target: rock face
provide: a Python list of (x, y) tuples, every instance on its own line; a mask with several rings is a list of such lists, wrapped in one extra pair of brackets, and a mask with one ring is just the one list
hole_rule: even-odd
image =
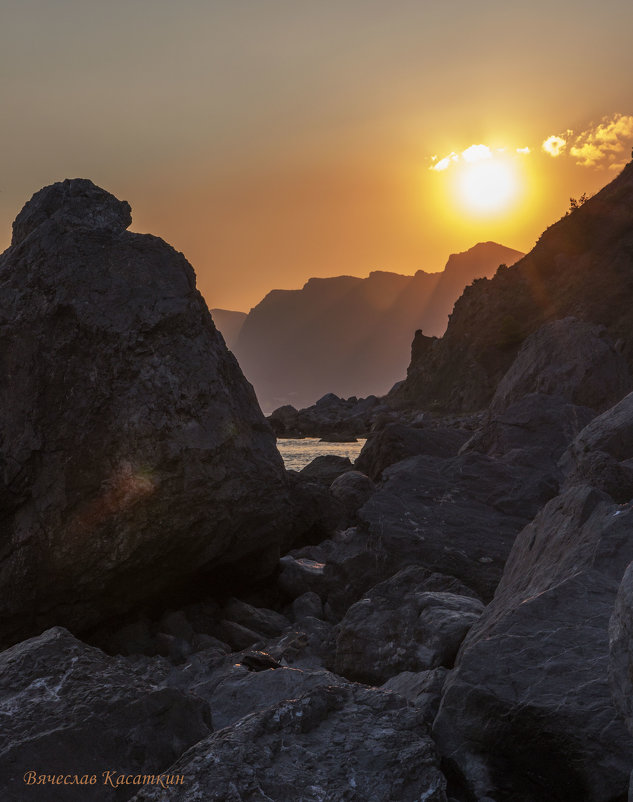
[(619, 588), (609, 627), (609, 645), (610, 651), (609, 674), (612, 692), (617, 707), (624, 719), (629, 732), (633, 735), (633, 562), (627, 568)]
[(252, 390), (217, 333), (202, 297), (196, 290), (194, 272), (184, 257), (158, 238), (125, 232), (130, 222), (130, 206), (86, 180), (75, 179), (40, 190), (16, 217), (12, 245), (0, 258), (0, 514), (2, 518), (0, 642), (32, 635), (53, 622), (80, 630), (178, 584), (186, 576), (251, 554), (274, 550), (288, 520), (288, 498), (282, 462)]
[[(633, 340), (630, 323), (630, 310), (633, 299), (633, 273), (630, 266), (630, 250), (633, 245), (633, 164), (629, 163), (618, 177), (588, 201), (545, 231), (532, 251), (512, 267), (499, 269), (492, 279), (477, 281), (467, 288), (456, 303), (445, 334), (441, 340), (417, 332), (412, 347), (412, 355), (406, 381), (393, 392), (393, 401), (454, 410), (479, 410), (489, 403), (499, 382), (512, 363), (525, 339), (547, 322), (572, 316), (587, 323), (605, 326), (612, 342), (617, 344), (631, 371), (633, 364)], [(587, 405), (587, 398), (574, 402)], [(572, 359), (565, 362), (574, 371)], [(611, 376), (607, 386), (614, 387)], [(591, 381), (586, 387), (597, 387)]]
[(448, 680), (434, 730), (442, 754), (466, 794), (499, 802), (565, 802), (582, 798), (585, 802), (610, 802), (626, 798), (633, 743), (612, 701), (607, 678), (609, 621), (621, 576), (633, 556), (633, 507), (618, 507), (607, 495), (586, 486), (572, 488), (551, 501), (517, 538), (494, 599), (466, 637), (455, 669)]
[(557, 484), (521, 466), (507, 465), (480, 454), (466, 454), (449, 459), (421, 456), (408, 459), (391, 466), (383, 474), (383, 484), (361, 509), (358, 515), (367, 527), (374, 550), (386, 564), (398, 563), (397, 570), (408, 565), (420, 565), (434, 571), (456, 577), (487, 601), (492, 598), (515, 537), (541, 506), (557, 492)]
[(234, 350), (247, 377), (254, 385), (263, 408), (268, 411), (285, 404), (303, 407), (310, 405), (326, 393), (333, 392), (340, 396), (383, 394), (405, 376), (411, 340), (416, 329), (422, 328), (427, 334), (442, 335), (453, 305), (465, 286), (476, 278), (492, 275), (500, 263), (512, 264), (522, 256), (521, 252), (487, 241), (449, 258), (444, 271), (432, 273), (419, 271), (411, 277), (377, 270), (364, 279), (348, 276), (310, 279), (301, 290), (274, 290), (252, 309), (244, 323)]
[(620, 400), (631, 388), (631, 376), (624, 356), (616, 350), (604, 326), (598, 326), (571, 317), (547, 323), (525, 340), (513, 363), (498, 385), (490, 406), (490, 414), (500, 413), (525, 396), (532, 393), (559, 397), (572, 404), (602, 411)]
[(412, 427), (399, 422), (390, 423), (370, 434), (355, 462), (356, 467), (376, 481), (380, 478), (384, 468), (413, 456), (423, 455), (446, 458), (456, 456), (460, 448), (469, 437), (466, 431), (444, 427)]
[(336, 673), (357, 681), (380, 684), (402, 672), (419, 672), (444, 666), (451, 668), (460, 645), (469, 629), (478, 619), (484, 608), (481, 602), (471, 597), (429, 588), (442, 584), (437, 580), (451, 581), (448, 577), (428, 576), (424, 569), (409, 568), (371, 589), (366, 596), (349, 609), (337, 629)]
[[(121, 658), (112, 658), (78, 641), (63, 628), (53, 628), (0, 654), (0, 708), (3, 723), (0, 735), (0, 794), (3, 800), (20, 802), (28, 798), (50, 802), (82, 802), (87, 799), (118, 800), (129, 798), (135, 789), (119, 789), (103, 781), (102, 772), (116, 768), (115, 774), (160, 774), (185, 750), (211, 731), (211, 718), (207, 703), (198, 697), (175, 688), (159, 687), (163, 678), (159, 670), (153, 671), (152, 664), (133, 666)], [(24, 776), (29, 771), (46, 775), (98, 775), (95, 785), (25, 785)]]
[[(318, 687), (297, 699), (290, 699), (242, 719), (239, 726), (218, 731), (192, 748), (169, 769), (170, 773), (184, 775), (187, 783), (169, 789), (169, 798), (179, 802), (241, 800), (286, 802), (295, 798), (310, 802), (328, 800), (371, 800), (375, 802), (446, 802), (445, 781), (439, 769), (435, 750), (425, 725), (423, 712), (398, 695), (347, 684), (342, 686)], [(165, 799), (160, 790), (147, 787), (134, 796), (135, 802)]]

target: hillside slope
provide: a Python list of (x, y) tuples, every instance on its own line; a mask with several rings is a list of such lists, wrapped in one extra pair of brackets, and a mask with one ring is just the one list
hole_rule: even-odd
[(449, 410), (471, 410), (483, 408), (490, 400), (497, 384), (514, 359), (524, 339), (547, 321), (572, 316), (591, 323), (604, 324), (631, 366), (633, 362), (632, 310), (633, 306), (633, 164), (629, 164), (615, 179), (595, 196), (546, 230), (532, 251), (511, 268), (498, 270), (492, 279), (476, 281), (466, 288), (456, 303), (444, 336), (440, 339), (416, 332), (406, 381), (389, 395), (392, 401)]

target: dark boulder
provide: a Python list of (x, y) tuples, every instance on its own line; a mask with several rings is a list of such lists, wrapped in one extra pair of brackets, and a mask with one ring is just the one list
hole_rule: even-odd
[[(397, 694), (346, 684), (338, 686), (321, 686), (298, 698), (280, 702), (242, 719), (239, 726), (222, 729), (199, 743), (169, 768), (170, 773), (185, 776), (185, 783), (169, 788), (169, 798), (177, 802), (192, 799), (194, 791), (200, 799), (221, 802), (243, 800), (285, 802), (295, 799), (311, 802), (326, 800), (371, 800), (375, 802), (446, 802), (444, 778), (440, 771), (435, 749), (425, 725), (425, 714)], [(146, 787), (134, 797), (136, 802), (165, 799), (160, 789)]]
[[(0, 709), (3, 724), (0, 733), (0, 797), (11, 802), (23, 802), (26, 798), (45, 802), (83, 802), (87, 800), (127, 800), (137, 789), (131, 786), (118, 788), (104, 780), (103, 771), (116, 769), (115, 774), (152, 775), (161, 773), (188, 748), (211, 732), (211, 718), (207, 703), (197, 696), (176, 688), (164, 686), (168, 671), (159, 663), (150, 661), (133, 664), (122, 658), (110, 658), (99, 650), (79, 642), (66, 630), (57, 627), (4, 651), (0, 656)], [(97, 776), (94, 785), (26, 785), (24, 778), (29, 771), (39, 775)]]
[(412, 456), (423, 455), (445, 458), (455, 456), (469, 436), (467, 431), (445, 427), (420, 427), (408, 426), (401, 422), (392, 422), (377, 430), (370, 433), (355, 463), (356, 468), (366, 474), (375, 481), (379, 480), (384, 469), (389, 466)]
[(619, 401), (632, 387), (631, 378), (625, 357), (615, 347), (604, 326), (597, 326), (572, 317), (568, 317), (545, 324), (525, 340), (514, 361), (498, 385), (490, 406), (490, 412), (494, 415), (502, 412), (524, 396), (533, 393), (544, 395), (557, 396), (574, 405), (601, 411)]
[(388, 407), (373, 395), (366, 398), (351, 397), (346, 399), (340, 398), (332, 393), (328, 393), (311, 406), (298, 410), (290, 405), (283, 406), (273, 411), (268, 420), (277, 437), (318, 437), (330, 442), (353, 441), (369, 432), (375, 420), (389, 411)]
[(359, 510), (375, 491), (375, 486), (371, 479), (361, 472), (353, 470), (342, 474), (333, 481), (330, 487), (330, 493), (341, 506), (344, 512), (341, 529), (352, 525), (357, 522)]
[[(474, 598), (429, 588), (437, 587), (438, 575), (429, 576), (425, 569), (409, 568), (371, 589), (365, 597), (351, 606), (337, 628), (336, 673), (353, 680), (378, 685), (404, 671), (417, 672), (441, 667), (451, 668), (462, 640), (483, 611), (483, 604)], [(451, 587), (451, 578), (443, 577), (446, 586)]]
[(361, 509), (359, 515), (369, 533), (368, 540), (374, 545), (374, 562), (397, 566), (391, 573), (409, 565), (420, 565), (430, 570), (456, 577), (486, 601), (492, 598), (515, 537), (541, 506), (557, 492), (557, 484), (549, 477), (543, 478), (530, 469), (500, 462), (483, 455), (471, 453), (445, 460), (423, 456), (411, 458), (388, 468), (383, 475), (383, 484)]
[(0, 640), (13, 641), (57, 622), (81, 631), (104, 618), (186, 582), (191, 574), (255, 554), (274, 553), (288, 525), (290, 509), (283, 465), (252, 390), (214, 326), (205, 303), (195, 287), (195, 273), (182, 255), (158, 238), (124, 231), (130, 220), (129, 206), (88, 181), (76, 178), (38, 191), (16, 219), (13, 244), (0, 258), (0, 514), (2, 521)]
[(528, 467), (551, 477), (553, 481), (559, 481), (561, 477), (557, 462), (574, 437), (595, 417), (595, 412), (587, 407), (579, 407), (558, 396), (533, 393), (522, 397), (504, 409), (495, 411), (491, 408), (479, 429), (463, 447), (463, 452), (476, 451), (507, 462)]
[(495, 597), (464, 642), (455, 668), (449, 677), (433, 731), (453, 776), (473, 798), (491, 798), (499, 802), (573, 802), (609, 802), (626, 798), (633, 743), (613, 704), (607, 679), (609, 621), (621, 576), (633, 556), (633, 509), (618, 507), (605, 495), (588, 487), (575, 487), (551, 501), (517, 538)]
[(336, 479), (345, 472), (353, 470), (353, 466), (349, 458), (335, 455), (322, 455), (317, 457), (300, 471), (301, 475), (315, 481), (321, 482), (329, 486)]
[(633, 393), (623, 398), (620, 402), (591, 421), (575, 438), (560, 460), (560, 465), (566, 476), (566, 484), (570, 486), (587, 483), (604, 491), (619, 503), (625, 503), (633, 499)]

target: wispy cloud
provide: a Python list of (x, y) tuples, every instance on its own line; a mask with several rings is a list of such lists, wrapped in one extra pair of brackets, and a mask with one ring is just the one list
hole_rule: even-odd
[(569, 130), (563, 135), (554, 135), (547, 138), (542, 144), (542, 149), (552, 157), (557, 157), (564, 154), (575, 159), (578, 166), (620, 169), (627, 162), (628, 148), (632, 145), (633, 133), (633, 116), (618, 113), (604, 118), (579, 134)]

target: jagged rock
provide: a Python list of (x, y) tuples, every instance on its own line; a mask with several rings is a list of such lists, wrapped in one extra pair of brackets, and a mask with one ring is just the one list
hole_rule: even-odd
[(475, 798), (491, 798), (499, 802), (540, 802), (545, 800), (604, 802), (626, 798), (633, 743), (615, 709), (607, 683), (608, 625), (620, 579), (633, 554), (633, 507), (619, 508), (605, 495), (586, 486), (573, 488), (551, 501), (517, 537), (495, 597), (464, 642), (457, 663), (446, 684), (433, 731), (455, 782)]
[(390, 573), (409, 565), (421, 565), (430, 570), (456, 577), (473, 590), (485, 601), (491, 599), (516, 535), (535, 514), (539, 508), (557, 492), (557, 484), (547, 477), (541, 477), (530, 469), (500, 462), (479, 454), (470, 453), (446, 460), (423, 456), (411, 458), (388, 468), (383, 475), (383, 484), (360, 511), (359, 516), (368, 528), (375, 554), (374, 561), (396, 566)]
[(290, 621), (281, 614), (275, 611), (253, 606), (237, 599), (232, 598), (223, 606), (222, 613), (224, 618), (242, 625), (264, 635), (274, 637), (279, 635), (286, 629), (290, 627)]
[(344, 511), (343, 526), (350, 526), (357, 522), (357, 515), (359, 510), (375, 491), (375, 485), (369, 477), (359, 471), (349, 471), (341, 475), (333, 481), (330, 487), (330, 491), (335, 500), (339, 502)]
[(417, 707), (427, 711), (430, 723), (434, 719), (439, 708), (442, 691), (449, 672), (445, 667), (439, 667), (431, 670), (416, 672), (405, 671), (389, 679), (382, 685), (380, 689), (391, 691), (399, 694), (410, 701)]
[(493, 416), (501, 413), (524, 396), (532, 393), (557, 396), (573, 405), (601, 411), (619, 401), (631, 388), (631, 378), (626, 360), (613, 344), (605, 327), (594, 325), (571, 317), (547, 323), (526, 339), (511, 366), (498, 385), (489, 409)]
[[(198, 799), (208, 801), (241, 800), (287, 802), (300, 797), (305, 802), (325, 800), (371, 800), (375, 802), (446, 802), (445, 781), (440, 771), (435, 750), (424, 723), (424, 714), (396, 694), (350, 685), (317, 688), (297, 699), (284, 701), (240, 720), (240, 726), (222, 729), (199, 743), (169, 768), (170, 773), (184, 775), (186, 783), (169, 789), (169, 797), (176, 802)], [(134, 797), (135, 802), (162, 799), (160, 789), (146, 787)]]
[(428, 576), (428, 572), (418, 568), (409, 568), (371, 589), (364, 598), (351, 606), (337, 628), (336, 672), (352, 680), (378, 685), (404, 671), (418, 672), (443, 666), (451, 668), (460, 645), (466, 634), (482, 613), (484, 604), (474, 598), (426, 588), (436, 586), (440, 578), (449, 588), (452, 580), (448, 577)]
[(308, 591), (297, 598), (292, 603), (291, 608), (294, 621), (299, 622), (305, 617), (322, 618), (323, 614), (323, 607), (321, 599), (316, 593)]
[(156, 237), (125, 232), (130, 221), (129, 206), (86, 180), (75, 179), (39, 191), (15, 220), (13, 245), (0, 257), (0, 348), (3, 355), (0, 382), (0, 513), (4, 521), (1, 571), (0, 641), (14, 641), (56, 622), (82, 630), (109, 616), (129, 609), (139, 600), (165, 593), (193, 573), (242, 559), (246, 554), (274, 552), (288, 528), (289, 504), (283, 465), (252, 390), (215, 329), (202, 296), (196, 291), (194, 272), (183, 256)]
[(443, 427), (434, 428), (428, 427), (418, 428), (398, 422), (393, 422), (370, 434), (354, 464), (357, 469), (366, 474), (375, 481), (379, 480), (384, 469), (411, 456), (424, 455), (446, 458), (457, 455), (460, 448), (468, 438), (470, 433), (462, 430)]
[(501, 411), (490, 410), (480, 428), (463, 447), (462, 452), (476, 451), (504, 461), (532, 468), (552, 477), (552, 481), (558, 481), (560, 474), (556, 464), (566, 448), (573, 439), (596, 415), (590, 408), (575, 406), (557, 395), (527, 394)]
[[(289, 554), (280, 559), (280, 570), (278, 581), (280, 589), (291, 599), (295, 599), (309, 592), (319, 594), (319, 590), (324, 586), (324, 563), (309, 557), (295, 556)], [(309, 554), (314, 550), (309, 549)]]
[(332, 495), (327, 485), (323, 482), (316, 480), (299, 472), (290, 471), (287, 473), (293, 512), (293, 528), (290, 535), (284, 542), (282, 552), (302, 545), (319, 542), (330, 536), (336, 529), (345, 513), (343, 507)]
[(629, 732), (633, 735), (633, 563), (630, 563), (620, 584), (609, 626), (609, 674), (610, 684), (614, 700), (619, 711), (623, 717)]
[(277, 437), (319, 437), (328, 441), (355, 441), (357, 437), (365, 436), (370, 430), (376, 419), (389, 411), (389, 407), (373, 395), (360, 399), (353, 397), (346, 399), (340, 398), (332, 393), (328, 393), (311, 406), (298, 410), (290, 405), (283, 406), (273, 411), (268, 420)]
[(346, 684), (344, 680), (327, 671), (321, 670), (304, 670), (288, 667), (255, 671), (250, 671), (244, 666), (242, 657), (242, 663), (229, 668), (227, 673), (217, 685), (208, 700), (212, 713), (215, 730), (231, 725), (247, 715), (264, 710), (285, 700), (295, 699), (320, 687)]
[(329, 486), (332, 482), (345, 472), (353, 470), (353, 466), (349, 458), (335, 455), (322, 455), (317, 457), (300, 471), (302, 475), (314, 480), (325, 483)]
[[(331, 621), (339, 621), (345, 614), (349, 607), (361, 598), (369, 589), (391, 577), (407, 566), (420, 564), (414, 548), (406, 550), (391, 548), (394, 544), (384, 543), (382, 539), (357, 527), (352, 527), (337, 534), (331, 539), (314, 546), (302, 548), (283, 558), (281, 562), (283, 567), (279, 579), (282, 588), (296, 598), (309, 587), (323, 601), (325, 618)], [(445, 576), (441, 582), (435, 582), (438, 575), (429, 570), (418, 568), (425, 581), (426, 590), (453, 593), (459, 595), (468, 595), (477, 598), (477, 594), (456, 578)]]
[[(114, 800), (128, 799), (138, 789), (131, 787), (122, 789), (103, 782), (102, 772), (111, 769), (127, 774), (160, 774), (185, 750), (211, 731), (211, 719), (207, 702), (178, 688), (162, 687), (167, 671), (155, 662), (134, 665), (122, 658), (113, 658), (76, 640), (67, 630), (57, 627), (4, 651), (0, 656), (0, 708), (3, 723), (0, 735), (0, 794), (3, 800), (22, 802), (29, 798), (51, 802), (83, 802), (87, 799)], [(23, 778), (30, 771), (46, 775), (97, 775), (94, 785), (26, 785)]]
[(560, 465), (566, 475), (566, 484), (570, 486), (587, 483), (608, 493), (617, 503), (625, 503), (633, 498), (633, 392), (610, 409), (595, 418), (579, 433), (561, 458)]

